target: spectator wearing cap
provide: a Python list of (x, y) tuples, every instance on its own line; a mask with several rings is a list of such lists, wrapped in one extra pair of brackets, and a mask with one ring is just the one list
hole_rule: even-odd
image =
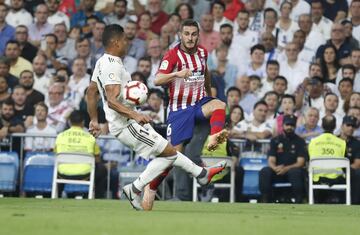
[(353, 116), (345, 116), (342, 123), (340, 137), (341, 139), (345, 140), (346, 144), (346, 150), (345, 157), (350, 160), (351, 168), (351, 194), (352, 192), (351, 198), (352, 204), (360, 204), (360, 141), (356, 139), (353, 135), (355, 130), (358, 126), (358, 120)]
[[(322, 126), (324, 133), (317, 137), (312, 139), (309, 144), (308, 149), (310, 159), (321, 158), (345, 158), (346, 142), (342, 139), (333, 134), (336, 126), (336, 118), (332, 115), (326, 115), (322, 120)], [(314, 184), (331, 184), (344, 183), (345, 180), (343, 176), (343, 172), (341, 168), (339, 169), (331, 169), (331, 171), (321, 172), (314, 173), (313, 178), (308, 180), (313, 180)], [(338, 197), (333, 191), (329, 192), (326, 190), (316, 190), (315, 193), (315, 202), (330, 202), (334, 199), (337, 199)]]
[(295, 128), (297, 120), (294, 115), (284, 115), (283, 125), (284, 133), (271, 139), (270, 145), (270, 149), (268, 153), (268, 162), (269, 166), (262, 169), (259, 174), (259, 184), (261, 196), (263, 202), (273, 202), (273, 193), (272, 184), (278, 182), (291, 182), (292, 193), (296, 203), (301, 203), (304, 195), (304, 178), (305, 176), (303, 168), (307, 157), (305, 141), (295, 133)]

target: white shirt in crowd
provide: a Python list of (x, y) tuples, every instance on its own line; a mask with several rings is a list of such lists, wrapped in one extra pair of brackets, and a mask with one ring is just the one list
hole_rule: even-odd
[(231, 55), (230, 59), (231, 63), (237, 66), (239, 66), (242, 64), (248, 64), (250, 61), (250, 48), (256, 44), (258, 43), (258, 33), (249, 29), (246, 30), (246, 31), (242, 33), (236, 32), (233, 37), (232, 43), (229, 50), (229, 56)]
[(57, 11), (56, 13), (48, 17), (47, 22), (52, 25), (55, 26), (55, 24), (61, 23), (65, 23), (66, 27), (69, 32), (70, 28), (70, 20), (68, 16), (64, 13), (60, 11)]
[(281, 61), (280, 64), (281, 64), (280, 69), (280, 75), (284, 76), (287, 79), (288, 83), (288, 88), (286, 93), (293, 94), (300, 83), (302, 83), (308, 72), (309, 65), (303, 61), (297, 60), (297, 61), (292, 67), (288, 65), (287, 61)]
[(319, 22), (318, 24), (313, 23), (312, 28), (312, 30), (316, 31), (322, 34), (325, 40), (326, 40), (330, 39), (331, 29), (333, 22), (329, 19), (323, 16)]
[[(34, 137), (26, 137), (25, 140), (25, 150), (36, 151), (48, 151), (53, 149), (55, 145), (55, 138)], [(43, 134), (48, 135), (46, 134), (55, 135), (57, 134), (55, 127), (51, 125), (47, 124), (47, 125), (44, 129), (40, 129), (35, 125), (29, 127), (26, 131), (27, 134), (35, 134), (39, 135)]]
[(16, 27), (19, 25), (23, 25), (28, 26), (33, 23), (33, 18), (31, 14), (27, 11), (25, 9), (21, 9), (20, 11), (15, 12), (11, 10), (9, 12), (6, 17), (6, 22), (10, 25), (14, 27)]
[(291, 10), (290, 17), (292, 20), (297, 22), (300, 15), (305, 14), (310, 14), (311, 8), (309, 4), (304, 0), (299, 0), (297, 5), (296, 3), (295, 7), (293, 4), (292, 12)]
[(85, 74), (85, 76), (81, 78), (81, 79), (77, 81), (75, 80), (73, 75), (69, 78), (69, 82), (68, 85), (70, 89), (70, 93), (68, 99), (72, 102), (74, 107), (78, 110), (81, 100), (84, 96), (85, 89), (89, 86), (90, 82), (90, 76), (89, 74)]

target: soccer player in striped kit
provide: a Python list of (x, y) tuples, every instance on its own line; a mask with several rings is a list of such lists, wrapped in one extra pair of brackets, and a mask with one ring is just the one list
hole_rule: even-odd
[[(212, 151), (217, 148), (218, 144), (224, 142), (227, 137), (227, 131), (223, 129), (225, 121), (225, 110), (226, 104), (218, 99), (212, 97), (211, 92), (211, 80), (207, 65), (208, 51), (203, 47), (198, 45), (199, 37), (199, 26), (197, 22), (189, 19), (183, 22), (180, 29), (180, 43), (166, 53), (160, 65), (155, 81), (155, 85), (168, 85), (170, 96), (169, 107), (170, 111), (168, 119), (167, 136), (173, 146), (179, 151), (183, 152), (184, 143), (192, 138), (195, 122), (210, 120), (211, 131), (207, 148)], [(143, 201), (142, 205), (145, 210), (151, 210), (155, 196), (156, 190), (158, 186), (166, 176), (171, 168), (168, 168), (164, 173), (154, 180), (145, 188)]]

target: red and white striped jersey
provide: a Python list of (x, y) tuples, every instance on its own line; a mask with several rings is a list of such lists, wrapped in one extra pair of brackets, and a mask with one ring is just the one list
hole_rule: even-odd
[(205, 73), (208, 54), (207, 50), (201, 46), (197, 46), (197, 52), (191, 55), (186, 53), (180, 49), (180, 43), (179, 45), (168, 51), (164, 56), (159, 68), (158, 73), (168, 74), (173, 72), (180, 71), (186, 68), (191, 69), (192, 75), (186, 79), (182, 78), (177, 78), (169, 84), (169, 92), (170, 97), (169, 106), (170, 110), (175, 111), (187, 108), (186, 107), (195, 105), (196, 102), (200, 100), (206, 95), (205, 88)]

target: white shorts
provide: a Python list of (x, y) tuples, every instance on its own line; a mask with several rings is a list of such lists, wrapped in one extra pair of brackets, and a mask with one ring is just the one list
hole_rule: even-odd
[(142, 126), (135, 122), (130, 124), (125, 128), (123, 129), (121, 133), (116, 136), (121, 142), (129, 147), (135, 151), (137, 155), (141, 156), (143, 158), (148, 160), (150, 156), (157, 156), (163, 152), (168, 144), (168, 141), (155, 131), (150, 124), (146, 124)]

